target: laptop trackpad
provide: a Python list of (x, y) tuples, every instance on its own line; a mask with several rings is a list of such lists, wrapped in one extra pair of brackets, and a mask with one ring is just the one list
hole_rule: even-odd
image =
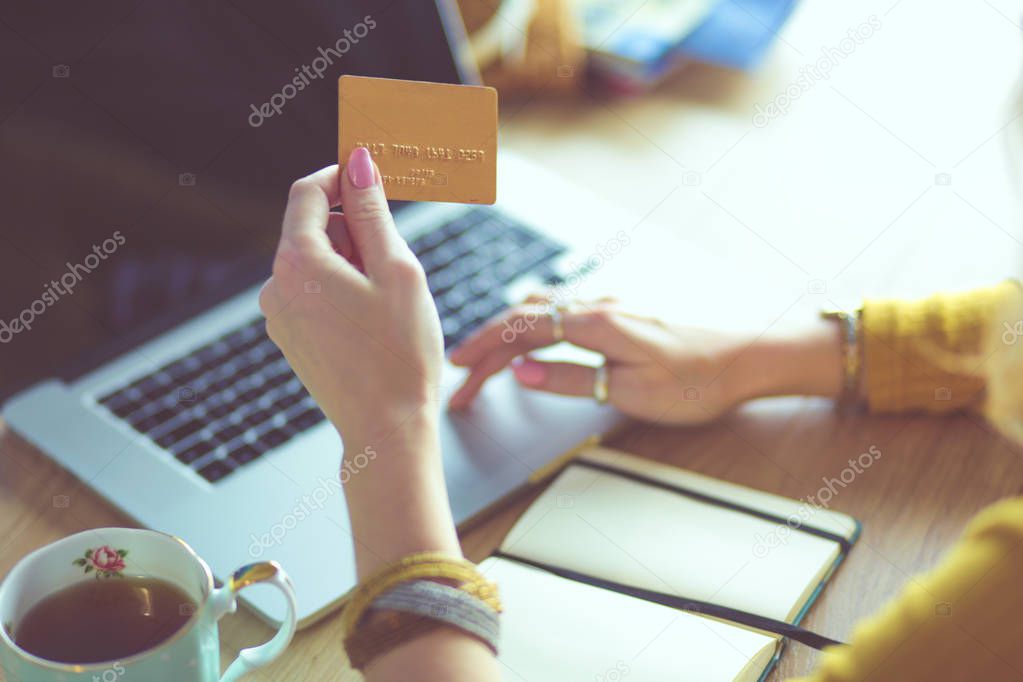
[[(461, 521), (528, 481), (533, 474), (552, 460), (574, 448), (590, 437), (602, 435), (624, 419), (614, 408), (599, 405), (591, 399), (557, 396), (521, 388), (514, 379), (510, 371), (505, 370), (489, 380), (470, 408), (462, 412), (446, 411), (441, 423), (441, 442), (447, 482), (456, 521)], [(456, 386), (463, 372), (445, 367), (446, 396)]]

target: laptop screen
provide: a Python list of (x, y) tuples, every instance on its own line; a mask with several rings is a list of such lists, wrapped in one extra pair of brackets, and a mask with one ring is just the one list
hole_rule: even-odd
[(0, 23), (0, 51), (14, 76), (0, 92), (0, 313), (0, 398), (45, 376), (83, 370), (267, 277), (290, 182), (337, 160), (337, 77), (352, 74), (459, 83), (462, 77), (448, 39), (462, 28), (447, 3), (418, 0), (264, 0), (229, 3), (207, 1), (82, 3), (67, 1), (49, 3), (16, 2)]

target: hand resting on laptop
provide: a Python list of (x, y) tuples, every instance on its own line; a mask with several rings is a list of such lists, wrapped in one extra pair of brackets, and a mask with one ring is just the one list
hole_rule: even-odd
[[(469, 368), (468, 377), (449, 402), (454, 409), (466, 409), (487, 379), (510, 365), (518, 383), (526, 388), (567, 395), (594, 397), (597, 368), (571, 363), (537, 361), (528, 353), (557, 343), (560, 335), (565, 342), (596, 352), (606, 357), (607, 401), (632, 417), (668, 424), (692, 424), (711, 421), (734, 406), (753, 398), (788, 394), (834, 396), (841, 390), (841, 360), (839, 339), (834, 325), (821, 319), (798, 333), (767, 333), (744, 335), (674, 325), (622, 311), (613, 301), (578, 302), (556, 307), (542, 296), (533, 296), (521, 305), (513, 307), (476, 331), (449, 354), (452, 363)], [(560, 316), (560, 331), (553, 328)], [(522, 331), (510, 336), (507, 330)]]

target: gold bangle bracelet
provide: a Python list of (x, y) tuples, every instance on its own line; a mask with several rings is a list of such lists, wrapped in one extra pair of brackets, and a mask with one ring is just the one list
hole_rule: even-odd
[(342, 613), (342, 630), (345, 637), (351, 636), (365, 612), (377, 597), (399, 584), (413, 580), (424, 579), (449, 580), (456, 582), (458, 588), (483, 601), (500, 613), (502, 609), (496, 585), (484, 577), (472, 562), (438, 552), (424, 552), (407, 556), (385, 567), (356, 587)]

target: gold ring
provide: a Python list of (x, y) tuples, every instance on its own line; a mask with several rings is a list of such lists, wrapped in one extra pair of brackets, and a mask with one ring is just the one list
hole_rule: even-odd
[(552, 324), (552, 330), (554, 342), (560, 342), (564, 340), (564, 331), (563, 314), (565, 307), (559, 304), (550, 309), (548, 315)]
[(606, 363), (598, 366), (596, 370), (593, 388), (593, 396), (597, 403), (604, 404), (608, 401), (609, 386), (608, 377), (608, 369)]

